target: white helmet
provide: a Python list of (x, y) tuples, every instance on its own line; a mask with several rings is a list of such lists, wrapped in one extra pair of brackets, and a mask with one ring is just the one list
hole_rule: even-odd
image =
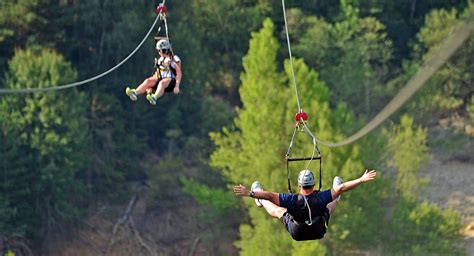
[(171, 49), (171, 45), (169, 41), (166, 39), (163, 39), (159, 40), (156, 44), (156, 49), (159, 50), (167, 50)]
[(303, 170), (299, 173), (298, 178), (298, 184), (300, 187), (313, 186), (315, 185), (315, 179), (313, 173), (309, 170)]

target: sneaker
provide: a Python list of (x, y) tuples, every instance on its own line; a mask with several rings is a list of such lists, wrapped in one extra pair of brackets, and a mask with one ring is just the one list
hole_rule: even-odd
[[(341, 185), (342, 183), (343, 185), (343, 181), (341, 177), (337, 176), (335, 176), (333, 180), (333, 188), (334, 188)], [(338, 201), (340, 200), (341, 196), (340, 194), (336, 199)]]
[(127, 87), (125, 93), (126, 91), (126, 95), (129, 96), (132, 101), (136, 101), (137, 100), (137, 96), (136, 91), (135, 89), (130, 89), (132, 88)]
[(147, 100), (151, 103), (149, 104), (156, 105), (157, 101), (157, 99), (155, 95), (153, 94), (147, 94), (146, 99), (147, 97)]
[[(258, 181), (254, 181), (252, 184), (251, 189), (251, 191), (261, 191), (263, 190), (261, 185)], [(255, 199), (255, 202), (258, 207), (262, 207), (263, 206), (260, 200), (261, 199)]]

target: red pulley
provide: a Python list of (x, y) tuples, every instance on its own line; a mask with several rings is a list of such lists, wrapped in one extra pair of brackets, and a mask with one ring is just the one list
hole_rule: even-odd
[(302, 121), (300, 120), (303, 119), (303, 121), (307, 121), (308, 119), (308, 117), (307, 113), (306, 113), (302, 111), (298, 112), (295, 116), (295, 120), (298, 122)]
[(160, 13), (160, 12), (165, 15), (167, 10), (166, 8), (167, 7), (162, 4), (161, 4), (159, 5), (158, 5), (156, 9), (156, 13)]

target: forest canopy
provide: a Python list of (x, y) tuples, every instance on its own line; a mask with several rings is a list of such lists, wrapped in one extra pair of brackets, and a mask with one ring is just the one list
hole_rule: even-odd
[[(219, 224), (204, 231), (203, 246), (209, 254), (276, 255), (299, 255), (311, 253), (320, 255), (357, 254), (370, 251), (385, 255), (465, 254), (459, 231), (463, 225), (460, 213), (421, 198), (421, 191), (431, 183), (418, 174), (432, 160), (436, 145), (448, 145), (448, 139), (434, 142), (432, 134), (442, 128), (444, 133), (456, 139), (455, 153), (471, 162), (474, 131), (474, 33), (429, 80), (424, 87), (381, 127), (354, 144), (336, 148), (319, 145), (324, 158), (323, 189), (331, 188), (332, 177), (338, 175), (349, 181), (370, 167), (379, 170), (380, 179), (345, 195), (331, 221), (326, 239), (315, 242), (294, 242), (279, 221), (271, 218), (251, 200), (237, 200), (229, 189), (233, 185), (260, 181), (267, 191), (285, 192), (286, 186), (285, 155), (294, 125), (294, 115), (298, 110), (288, 52), (281, 4), (277, 1), (204, 0), (200, 1), (166, 1), (168, 27), (173, 50), (182, 59), (183, 77), (180, 95), (167, 94), (153, 107), (143, 97), (132, 103), (125, 94), (125, 86), (135, 87), (154, 72), (155, 43), (151, 35), (137, 53), (118, 70), (86, 85), (59, 91), (30, 94), (0, 94), (0, 252), (44, 254), (60, 249), (49, 243), (52, 234), (77, 233), (102, 205), (126, 204), (130, 195), (140, 193), (133, 189), (135, 184), (146, 184), (147, 211), (178, 203), (173, 198), (176, 194), (193, 200), (203, 209), (199, 219), (205, 223), (210, 219)], [(462, 0), (450, 1), (382, 0), (288, 1), (286, 12), (293, 51), (293, 62), (301, 106), (309, 115), (308, 126), (323, 140), (340, 141), (359, 129), (374, 117), (439, 48), (454, 26), (472, 14), (473, 4)], [(44, 1), (3, 0), (0, 4), (0, 89), (44, 88), (83, 80), (105, 71), (117, 64), (133, 51), (156, 18), (156, 2), (120, 0)], [(294, 154), (311, 152), (312, 142), (303, 136), (295, 140)], [(223, 230), (234, 234), (235, 241), (219, 244)], [(296, 188), (296, 175), (303, 165), (295, 165), (290, 178)]]

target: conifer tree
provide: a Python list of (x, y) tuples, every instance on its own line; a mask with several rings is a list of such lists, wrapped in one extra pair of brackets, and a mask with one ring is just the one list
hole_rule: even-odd
[[(244, 59), (244, 72), (241, 76), (242, 83), (240, 94), (244, 107), (238, 111), (238, 116), (234, 120), (234, 127), (225, 127), (222, 133), (213, 133), (211, 136), (217, 147), (211, 156), (211, 164), (222, 171), (232, 184), (241, 183), (248, 186), (255, 180), (259, 180), (266, 190), (286, 193), (286, 172), (284, 162), (284, 157), (294, 126), (294, 114), (298, 109), (292, 82), (290, 62), (286, 61), (284, 75), (280, 75), (277, 69), (276, 56), (278, 44), (273, 35), (273, 24), (267, 19), (259, 33), (253, 33), (248, 52)], [(326, 250), (320, 242), (297, 243), (293, 241), (279, 221), (270, 217), (264, 210), (255, 207), (253, 200), (243, 200), (248, 208), (252, 225), (242, 224), (240, 228), (241, 239), (236, 243), (243, 255), (258, 254), (287, 255), (299, 251), (323, 254)], [(327, 140), (337, 140), (343, 138), (338, 127), (350, 123), (352, 118), (344, 106), (340, 105), (332, 112), (328, 101), (330, 94), (326, 86), (318, 80), (318, 74), (306, 66), (302, 60), (296, 59), (294, 64), (302, 107), (311, 115), (307, 125), (321, 138)], [(334, 218), (334, 224), (330, 225), (331, 239), (347, 242), (347, 246), (355, 246), (361, 239), (356, 230), (376, 240), (375, 235), (370, 233), (381, 219), (380, 211), (366, 209), (365, 206), (376, 206), (379, 196), (375, 195), (369, 202), (363, 199), (375, 190), (369, 189), (350, 192), (346, 199), (351, 201), (350, 206), (343, 207)], [(324, 155), (323, 190), (332, 186), (332, 178), (336, 175), (349, 179), (358, 177), (364, 168), (360, 160), (360, 151), (356, 145), (332, 150), (321, 146)], [(292, 152), (294, 156), (311, 155), (313, 146), (312, 141), (306, 134), (298, 132)], [(295, 190), (296, 186), (295, 181), (299, 170), (306, 168), (308, 163), (298, 163), (291, 166), (291, 181)], [(315, 161), (308, 167), (317, 175), (319, 165)], [(360, 231), (360, 225), (367, 225), (366, 218), (374, 220), (365, 231)], [(352, 212), (349, 216), (343, 212)]]
[[(250, 184), (255, 180), (260, 180), (266, 188), (270, 189), (279, 187), (281, 173), (283, 146), (282, 139), (284, 135), (281, 129), (275, 129), (284, 125), (285, 103), (285, 89), (283, 77), (278, 73), (276, 59), (279, 46), (273, 35), (274, 31), (274, 24), (268, 18), (259, 32), (253, 32), (248, 54), (243, 59), (244, 72), (241, 76), (242, 85), (239, 90), (243, 106), (238, 112), (239, 117), (234, 120), (234, 127), (225, 127), (222, 133), (212, 133), (211, 137), (217, 146), (216, 150), (211, 156), (211, 164), (222, 170), (224, 175), (232, 182), (241, 182), (245, 184)], [(281, 232), (276, 232), (272, 235), (268, 234), (268, 230), (278, 230), (279, 224), (269, 219), (261, 210), (250, 207), (250, 214), (254, 227), (244, 223), (240, 229), (241, 239), (237, 244), (243, 255), (262, 254), (273, 252), (282, 254), (288, 246), (288, 242), (278, 242), (285, 235)], [(247, 206), (251, 206), (251, 202), (246, 202)], [(280, 235), (279, 239), (275, 234)]]
[[(474, 53), (474, 35), (471, 35), (467, 40), (450, 59), (447, 63), (440, 68), (417, 95), (417, 100), (411, 102), (412, 108), (419, 110), (421, 109), (425, 115), (427, 111), (435, 115), (445, 115), (455, 112), (460, 115), (464, 116), (471, 101), (471, 97), (474, 93), (474, 82), (472, 57)], [(456, 24), (463, 20), (464, 16), (470, 15), (474, 15), (474, 5), (464, 11), (466, 12), (460, 14), (455, 9), (448, 11), (443, 9), (430, 11), (426, 16), (424, 25), (416, 36), (417, 41), (413, 48), (413, 55), (414, 59), (412, 65), (419, 65), (429, 58), (438, 51), (441, 44), (449, 34)]]
[[(83, 169), (87, 161), (85, 153), (86, 136), (85, 101), (84, 95), (73, 89), (68, 91), (47, 93), (11, 95), (0, 99), (0, 113), (2, 113), (2, 145), (3, 158), (2, 172), (4, 180), (0, 184), (2, 193), (7, 199), (9, 211), (14, 213), (7, 222), (11, 221), (12, 225), (18, 228), (18, 233), (26, 236), (33, 237), (59, 225), (58, 221), (71, 219), (79, 213), (78, 204), (82, 189), (82, 183), (76, 177)], [(6, 88), (29, 88), (53, 86), (71, 81), (76, 78), (76, 73), (69, 63), (65, 61), (63, 57), (52, 50), (37, 48), (28, 50), (17, 50), (15, 56), (9, 63), (9, 71), (6, 78)]]
[(396, 167), (398, 172), (397, 175), (396, 187), (401, 195), (412, 194), (418, 195), (420, 188), (427, 182), (422, 182), (417, 178), (419, 170), (429, 161), (428, 148), (426, 144), (427, 140), (427, 130), (420, 127), (415, 127), (413, 123), (413, 119), (407, 115), (403, 115), (401, 118), (400, 125), (393, 128), (387, 146), (388, 151), (391, 156), (390, 166)]

